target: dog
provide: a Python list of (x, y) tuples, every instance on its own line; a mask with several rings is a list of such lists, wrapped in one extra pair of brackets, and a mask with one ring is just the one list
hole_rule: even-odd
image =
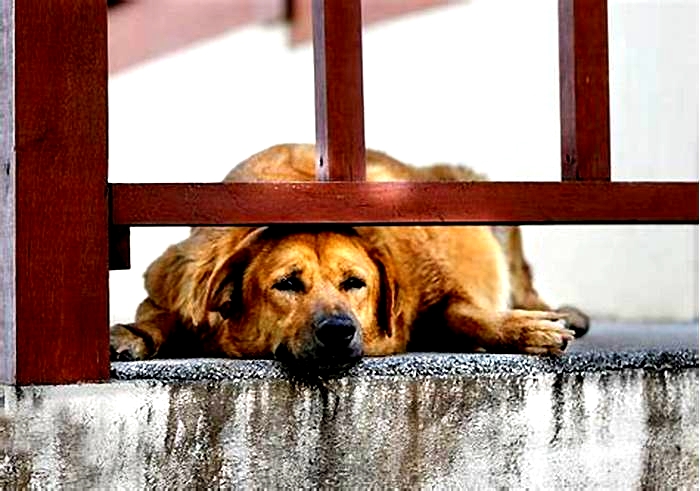
[[(291, 366), (303, 366), (311, 370), (350, 365), (363, 356), (380, 356), (413, 351), (521, 353), (540, 355), (560, 355), (572, 339), (588, 331), (589, 318), (573, 306), (554, 309), (542, 300), (533, 286), (532, 275), (523, 254), (519, 227), (456, 226), (450, 227), (344, 227), (272, 226), (268, 227), (194, 227), (187, 239), (168, 248), (145, 272), (145, 286), (148, 296), (138, 307), (134, 324), (111, 327), (111, 356), (113, 360), (141, 360), (157, 357), (187, 357), (276, 358)], [(232, 182), (269, 181), (311, 181), (315, 174), (315, 148), (311, 145), (278, 145), (254, 155), (234, 168), (224, 180)], [(465, 167), (441, 165), (417, 169), (376, 151), (367, 151), (367, 181), (471, 181), (485, 178)]]

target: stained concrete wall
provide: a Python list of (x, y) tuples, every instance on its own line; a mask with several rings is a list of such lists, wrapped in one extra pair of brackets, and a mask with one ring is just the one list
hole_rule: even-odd
[(277, 487), (366, 486), (442, 488), (592, 488), (601, 489), (666, 488), (696, 489), (698, 485), (698, 324), (675, 326), (594, 326), (589, 337), (574, 343), (569, 354), (559, 359), (504, 355), (413, 354), (363, 360), (345, 375), (317, 384), (294, 382), (277, 362), (265, 360), (167, 360), (113, 364), (113, 382), (61, 387), (4, 387), (0, 392), (0, 487), (144, 488), (240, 486)]
[(125, 488), (240, 486), (296, 487), (376, 485), (398, 487), (589, 487), (615, 489), (645, 486), (695, 488), (698, 484), (698, 369), (678, 373), (628, 370), (590, 374), (541, 374), (519, 378), (512, 377), (346, 378), (328, 384), (332, 394), (326, 400), (319, 389), (295, 387), (285, 380), (168, 383), (155, 381), (139, 381), (65, 387), (4, 388), (3, 413), (0, 423), (0, 485), (40, 488), (74, 487)]

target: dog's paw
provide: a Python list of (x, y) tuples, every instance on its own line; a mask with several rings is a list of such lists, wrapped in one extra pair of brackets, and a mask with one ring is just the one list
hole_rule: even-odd
[(144, 360), (151, 357), (152, 353), (144, 339), (133, 332), (126, 325), (116, 324), (110, 328), (110, 361), (129, 361)]
[(561, 355), (575, 336), (575, 332), (567, 327), (567, 322), (563, 314), (552, 312), (528, 311), (513, 311), (508, 318), (508, 328), (512, 330), (518, 351), (526, 354), (549, 355)]

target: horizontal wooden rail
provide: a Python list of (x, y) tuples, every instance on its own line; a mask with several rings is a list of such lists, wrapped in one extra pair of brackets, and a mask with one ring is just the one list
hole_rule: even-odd
[(127, 226), (166, 225), (248, 225), (301, 223), (326, 224), (404, 225), (414, 223), (423, 225), (528, 223), (533, 224), (601, 223), (660, 224), (665, 223), (688, 224), (698, 223), (698, 184), (694, 182), (652, 183), (608, 182), (533, 182), (527, 183), (501, 182), (380, 183), (376, 182), (267, 183), (153, 184), (111, 184), (113, 224)]

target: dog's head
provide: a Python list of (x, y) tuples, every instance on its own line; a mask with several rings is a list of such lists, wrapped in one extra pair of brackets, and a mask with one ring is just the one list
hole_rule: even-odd
[(289, 365), (312, 370), (347, 365), (355, 361), (364, 353), (376, 352), (375, 347), (391, 338), (397, 317), (394, 311), (397, 288), (389, 258), (368, 244), (352, 229), (326, 231), (312, 230), (291, 232), (287, 229), (270, 227), (253, 231), (230, 247), (215, 247), (210, 250), (216, 257), (209, 261), (211, 271), (201, 277), (204, 294), (200, 297), (199, 322), (206, 322), (217, 330), (222, 351), (234, 356), (275, 356)]

